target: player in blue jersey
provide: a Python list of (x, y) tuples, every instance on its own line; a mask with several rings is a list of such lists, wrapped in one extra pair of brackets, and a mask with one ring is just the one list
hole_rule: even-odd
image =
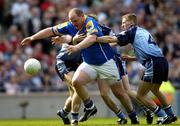
[[(68, 117), (67, 116), (71, 110), (72, 107), (72, 111), (78, 111), (80, 106), (80, 100), (77, 96), (77, 95), (72, 86), (71, 82), (74, 72), (81, 62), (81, 60), (80, 53), (78, 52), (74, 54), (69, 55), (65, 52), (65, 48), (67, 45), (68, 44), (63, 44), (56, 58), (56, 69), (58, 74), (63, 81), (65, 81), (69, 89), (70, 96), (67, 99), (63, 108), (63, 109), (58, 110), (57, 114), (63, 119), (64, 124), (70, 124), (70, 121)], [(68, 30), (72, 32), (63, 31), (62, 29), (66, 29), (68, 22), (66, 22), (54, 27), (45, 29), (36, 34), (35, 35), (24, 39), (21, 44), (23, 45), (35, 40), (44, 38), (44, 36), (52, 36), (52, 34), (51, 32), (53, 31), (55, 35), (61, 35), (69, 33), (70, 34), (73, 36), (77, 31), (72, 29), (70, 29)], [(101, 90), (100, 91), (102, 95), (103, 99), (108, 106), (118, 117), (120, 121), (118, 123), (122, 124), (127, 123), (127, 120), (125, 115), (116, 105), (107, 92), (108, 91)], [(58, 42), (63, 43), (59, 41), (62, 41), (71, 44), (71, 41), (69, 37), (67, 36), (62, 36), (60, 37), (53, 37), (52, 39), (53, 43), (54, 43)], [(72, 112), (72, 119), (75, 118), (77, 119), (77, 114)], [(79, 120), (85, 121), (90, 117), (86, 117), (86, 116)], [(59, 31), (61, 28), (61, 31), (55, 34), (57, 26), (58, 28)], [(98, 84), (99, 86), (101, 85), (99, 84)]]
[[(51, 27), (44, 29), (32, 36), (26, 38), (20, 43), (23, 45), (35, 40), (40, 39), (41, 39), (56, 35), (57, 32), (59, 34), (57, 35), (70, 34), (72, 36), (74, 36), (77, 32), (77, 31), (76, 27), (73, 26), (71, 22), (66, 22), (62, 24), (54, 27), (52, 29)], [(93, 102), (89, 99), (86, 101), (85, 101), (87, 104), (86, 107), (85, 115), (83, 117), (84, 120), (86, 120), (92, 115), (97, 112), (96, 108), (94, 107), (93, 108), (88, 110), (87, 108), (88, 108), (87, 106), (91, 106), (90, 107), (95, 106), (91, 103)], [(131, 105), (127, 104), (126, 108), (128, 108), (127, 110), (131, 119), (132, 123), (138, 123), (136, 116), (136, 114), (133, 109)], [(103, 87), (108, 87), (105, 85), (107, 83), (102, 81), (103, 80), (98, 80), (100, 84), (101, 85), (105, 84), (102, 86), (104, 92), (104, 96), (109, 96), (105, 93), (108, 93), (104, 90), (107, 89)], [(73, 112), (73, 106), (72, 109), (72, 119), (74, 118), (75, 121), (77, 121), (78, 113), (74, 113)], [(111, 99), (108, 99), (109, 97), (105, 97), (102, 99), (107, 99), (107, 101), (111, 101), (109, 102), (104, 101), (108, 106), (112, 105)], [(70, 80), (72, 76), (68, 77), (68, 72), (65, 70), (61, 70), (67, 74), (63, 77), (67, 77), (67, 80)], [(117, 113), (116, 114), (122, 118), (125, 115), (120, 111)], [(107, 44), (103, 44), (101, 45), (106, 45), (102, 47), (104, 48), (109, 48), (109, 45)], [(121, 93), (120, 96), (126, 97), (126, 96), (123, 92), (123, 88)], [(107, 52), (108, 56), (109, 54), (108, 58), (109, 58), (114, 55)], [(66, 115), (68, 114), (67, 111), (63, 111), (64, 114), (62, 115)], [(112, 107), (110, 108), (115, 110), (116, 106)], [(115, 73), (117, 77), (118, 75), (118, 74), (115, 69)], [(117, 90), (116, 89), (116, 94), (119, 98), (119, 94), (117, 94)], [(112, 76), (112, 78), (116, 78), (117, 79), (115, 76)], [(85, 16), (83, 16), (83, 21), (85, 18)], [(123, 102), (130, 102), (127, 100)], [(73, 99), (71, 99), (69, 100), (73, 103), (71, 100)], [(75, 112), (78, 110), (76, 108)], [(60, 66), (57, 66), (58, 70), (59, 69), (58, 67)], [(62, 61), (59, 63), (63, 62), (65, 61)], [(62, 55), (61, 59), (63, 57)], [(99, 61), (101, 62), (100, 59)], [(114, 70), (114, 65), (113, 68)], [(68, 104), (69, 106), (69, 101)], [(110, 103), (109, 105), (107, 104)], [(90, 102), (88, 103), (86, 102)], [(69, 27), (66, 27), (67, 26)], [(58, 65), (58, 62), (57, 63)]]
[[(119, 118), (117, 122), (119, 123), (117, 124), (126, 124), (127, 122), (127, 120), (125, 114), (120, 110), (112, 99), (109, 95), (109, 93), (107, 93), (109, 89), (108, 87), (106, 88), (100, 88), (102, 87), (100, 83), (98, 83), (98, 88), (99, 86), (101, 96), (106, 104), (117, 116)], [(64, 49), (62, 49), (62, 52), (61, 50), (57, 57), (59, 57), (57, 61), (58, 63), (58, 73), (61, 75), (59, 76), (63, 79), (64, 77), (63, 78), (62, 77), (64, 72), (65, 73), (67, 73), (62, 71), (66, 71), (68, 68), (69, 70), (71, 69), (75, 71), (77, 62), (76, 57), (72, 57), (71, 55), (73, 54), (69, 55), (70, 56), (73, 58), (68, 58), (67, 54), (66, 56), (67, 56), (66, 60), (65, 60), (60, 57), (64, 57), (64, 54), (61, 53), (63, 53), (68, 54), (64, 52)], [(62, 37), (56, 36), (55, 38), (54, 36), (52, 40), (54, 44), (60, 44), (68, 42), (69, 44), (69, 42), (64, 40), (63, 38), (62, 40), (63, 35)], [(63, 110), (58, 111), (58, 115), (62, 118), (64, 122), (67, 122), (68, 118), (63, 118), (63, 116), (61, 115), (65, 115), (65, 110), (66, 110), (66, 115), (68, 114), (66, 109), (63, 109)], [(78, 120), (81, 121), (86, 121), (87, 119), (86, 117), (82, 117)], [(65, 104), (64, 108), (67, 108), (68, 104)], [(71, 100), (70, 96), (67, 100), (68, 101), (70, 101)], [(74, 67), (67, 67), (70, 65), (74, 66)], [(69, 88), (71, 89), (71, 84)], [(65, 76), (68, 76), (66, 74), (65, 74)], [(75, 66), (74, 65), (72, 64), (75, 64)], [(64, 78), (68, 78), (66, 77)], [(66, 124), (68, 123), (64, 123)]]
[[(174, 113), (171, 105), (167, 103), (166, 99), (163, 94), (159, 91), (160, 86), (162, 83), (162, 81), (167, 81), (168, 77), (168, 63), (157, 44), (150, 33), (146, 30), (142, 28), (137, 25), (137, 19), (135, 14), (127, 14), (122, 17), (122, 27), (124, 31), (114, 36), (110, 36), (98, 37), (96, 42), (101, 43), (101, 42), (110, 43), (115, 42), (119, 44), (121, 46), (128, 45), (126, 44), (131, 43), (134, 49), (135, 55), (138, 61), (145, 67), (144, 74), (142, 77), (141, 82), (139, 85), (137, 94), (136, 98), (140, 101), (151, 110), (159, 117), (157, 123), (158, 124), (166, 124), (177, 121), (177, 118)], [(72, 47), (72, 46), (68, 49), (71, 53), (81, 49), (89, 47), (94, 42), (90, 43), (82, 42), (77, 45)], [(162, 105), (163, 109), (162, 109), (154, 103), (150, 102), (151, 101), (147, 96), (148, 92), (150, 92), (150, 91), (159, 99)]]
[[(76, 68), (78, 60), (76, 59), (79, 59), (79, 55), (70, 56), (72, 55), (72, 54), (68, 56), (67, 53), (64, 52), (64, 49), (61, 49), (60, 52), (57, 57), (59, 58), (57, 59), (58, 65), (58, 72), (60, 75), (60, 76), (63, 80), (64, 78), (64, 77), (62, 78), (63, 74), (64, 73), (69, 73), (67, 72), (62, 72), (65, 71), (68, 69), (69, 71), (71, 70), (75, 71), (77, 67)], [(105, 88), (100, 88), (101, 86), (102, 85), (98, 83), (98, 86), (100, 90), (101, 96), (107, 105), (117, 116), (119, 118), (118, 123), (119, 124), (126, 124), (127, 122), (127, 120), (125, 114), (120, 110), (112, 99), (107, 92), (108, 92), (109, 89), (103, 90)], [(62, 38), (65, 36), (60, 37), (58, 36), (55, 37), (54, 36), (52, 40), (54, 44), (65, 43), (66, 43), (71, 41), (66, 41)], [(67, 111), (67, 109), (63, 109), (58, 112), (58, 115), (65, 121), (63, 122), (67, 122), (68, 118), (64, 118), (63, 117), (64, 114), (65, 116), (65, 112), (61, 112), (66, 110), (66, 115), (68, 114)], [(83, 117), (79, 119), (79, 121), (83, 121), (88, 120), (83, 118), (85, 117)], [(67, 102), (64, 107), (65, 108), (67, 108), (69, 102)], [(71, 99), (70, 96), (67, 100), (68, 101), (72, 100)], [(71, 85), (68, 87), (71, 89)], [(70, 67), (71, 65), (75, 67)], [(62, 57), (66, 57), (67, 58), (62, 58)], [(66, 80), (67, 77), (65, 77)], [(73, 92), (71, 90), (69, 91)], [(63, 54), (65, 53), (66, 55)], [(78, 57), (73, 57), (76, 56)], [(64, 75), (67, 76), (66, 74)], [(64, 123), (66, 124), (68, 123)]]
[[(98, 77), (98, 82), (101, 83), (101, 87), (99, 87), (105, 90), (107, 86), (110, 87), (115, 96), (119, 99), (125, 108), (128, 113), (132, 123), (139, 123), (137, 120), (136, 114), (132, 106), (132, 104), (121, 83), (121, 82), (115, 61), (113, 60), (114, 56), (114, 53), (112, 49), (109, 44), (104, 44), (96, 43), (82, 50), (81, 51), (83, 59), (83, 63), (79, 66), (74, 75), (72, 81), (73, 86), (75, 87), (76, 91), (83, 102), (85, 106), (86, 113), (85, 113), (84, 117), (88, 117), (89, 114), (96, 108), (93, 102), (90, 98), (87, 91), (86, 91), (84, 86), (93, 80), (97, 79)], [(69, 13), (69, 19), (72, 23), (75, 28), (79, 30), (80, 31), (77, 32), (86, 34), (88, 36), (82, 41), (88, 42), (95, 41), (98, 36), (103, 36), (103, 35), (102, 31), (97, 22), (95, 19), (89, 16), (84, 15), (84, 13), (80, 10), (76, 8), (73, 8)]]

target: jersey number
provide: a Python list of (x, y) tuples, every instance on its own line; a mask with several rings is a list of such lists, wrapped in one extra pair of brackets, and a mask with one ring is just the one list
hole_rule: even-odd
[(153, 38), (149, 35), (148, 43), (150, 44), (157, 45)]

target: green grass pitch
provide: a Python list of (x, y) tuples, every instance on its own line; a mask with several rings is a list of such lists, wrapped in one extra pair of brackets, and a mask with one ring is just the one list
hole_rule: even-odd
[[(61, 120), (57, 118), (58, 119), (25, 119), (27, 120), (11, 119), (12, 120), (8, 119), (4, 120), (0, 119), (0, 126), (64, 126), (62, 121)], [(117, 120), (117, 118), (92, 118), (87, 121), (82, 123), (78, 123), (80, 124), (77, 126), (117, 126), (116, 122)], [(147, 125), (145, 119), (146, 118), (140, 118), (140, 125), (138, 126), (145, 126)], [(180, 117), (179, 117), (177, 122), (174, 123), (167, 126), (178, 126), (178, 125), (180, 126)], [(128, 119), (128, 124), (126, 125), (122, 125), (125, 126), (129, 126), (131, 125), (129, 120)], [(156, 122), (156, 119), (154, 119), (153, 124), (154, 126)]]

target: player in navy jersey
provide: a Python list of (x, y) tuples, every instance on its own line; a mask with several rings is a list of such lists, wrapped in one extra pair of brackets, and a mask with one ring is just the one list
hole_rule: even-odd
[[(65, 125), (66, 124), (70, 124), (70, 121), (68, 117), (69, 112), (73, 109), (74, 110), (79, 111), (81, 103), (81, 99), (78, 96), (76, 92), (73, 88), (72, 83), (72, 78), (74, 74), (74, 72), (82, 61), (81, 54), (80, 56), (80, 52), (79, 52), (69, 55), (65, 52), (65, 47), (66, 49), (67, 44), (63, 44), (61, 48), (56, 57), (56, 70), (60, 78), (67, 84), (69, 91), (69, 95), (70, 95), (65, 102), (65, 104), (63, 108), (57, 111), (57, 115), (59, 115), (62, 119)], [(62, 41), (66, 42), (62, 39), (63, 36), (57, 41)], [(54, 41), (56, 40), (52, 38), (52, 41)], [(70, 41), (67, 43), (70, 43), (71, 39)], [(72, 40), (72, 37), (71, 38)]]
[[(137, 102), (142, 108), (146, 116), (146, 120), (147, 124), (152, 124), (153, 120), (153, 115), (151, 111), (144, 106), (143, 106), (141, 102), (137, 100), (136, 96), (137, 92), (136, 91), (131, 89), (129, 82), (128, 75), (126, 68), (126, 63), (123, 59), (122, 61), (122, 57), (120, 53), (117, 49), (117, 47), (118, 45), (113, 43), (111, 46), (112, 46), (115, 53), (115, 60), (117, 64), (120, 75), (122, 79), (122, 81), (124, 88), (129, 96), (131, 98)], [(111, 28), (108, 27), (104, 25), (100, 25), (104, 34), (104, 35), (108, 35), (113, 36), (114, 34)]]
[[(171, 105), (167, 103), (166, 99), (163, 94), (159, 91), (160, 86), (162, 83), (162, 81), (167, 81), (168, 77), (168, 63), (157, 44), (150, 33), (145, 29), (138, 26), (137, 23), (137, 19), (135, 14), (127, 14), (122, 17), (122, 27), (124, 31), (114, 36), (110, 36), (98, 37), (96, 42), (101, 43), (101, 42), (110, 43), (115, 42), (119, 44), (121, 46), (128, 45), (126, 44), (131, 43), (134, 49), (135, 55), (138, 61), (145, 67), (144, 74), (142, 77), (141, 82), (139, 85), (137, 94), (136, 98), (140, 101), (151, 110), (159, 117), (157, 123), (158, 124), (166, 124), (177, 121), (177, 118), (174, 113)], [(70, 48), (70, 52), (74, 52), (81, 49), (86, 48), (95, 42), (89, 43), (82, 42), (77, 45)], [(163, 109), (162, 109), (154, 103), (150, 102), (151, 101), (147, 96), (148, 92), (150, 92), (150, 91), (159, 99), (162, 105)]]

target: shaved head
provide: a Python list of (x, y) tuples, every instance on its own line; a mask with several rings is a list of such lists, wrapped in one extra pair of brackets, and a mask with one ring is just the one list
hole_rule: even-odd
[(84, 19), (84, 15), (83, 11), (77, 8), (74, 8), (70, 10), (68, 14), (69, 19), (78, 30), (82, 28), (83, 27)]
[(69, 18), (76, 15), (77, 16), (83, 16), (84, 15), (83, 11), (77, 8), (74, 8), (70, 10), (68, 15), (69, 17)]

